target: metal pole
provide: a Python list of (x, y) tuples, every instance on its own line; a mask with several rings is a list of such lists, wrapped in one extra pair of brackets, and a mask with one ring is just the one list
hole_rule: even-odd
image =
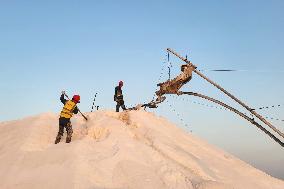
[[(193, 71), (201, 77), (216, 87), (227, 95), (238, 103), (245, 108), (259, 119), (264, 123), (267, 125), (277, 133), (283, 138), (284, 138), (284, 134), (280, 131), (264, 118), (260, 115), (253, 109), (248, 106), (234, 96), (219, 85), (211, 80), (197, 70), (195, 68)], [(171, 49), (169, 48), (167, 48), (167, 51), (173, 54), (185, 62), (196, 68), (196, 66), (194, 65), (189, 61), (185, 58), (181, 56)]]
[(97, 106), (93, 106), (95, 105), (95, 102), (97, 94), (96, 92), (95, 95), (92, 106), (91, 111), (92, 112), (93, 112), (93, 108)]

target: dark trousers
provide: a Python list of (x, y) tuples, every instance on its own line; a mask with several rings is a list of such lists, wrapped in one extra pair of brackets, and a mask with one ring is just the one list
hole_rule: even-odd
[(58, 135), (57, 135), (55, 143), (56, 143), (60, 142), (61, 138), (62, 137), (64, 133), (64, 129), (66, 129), (67, 132), (66, 143), (72, 142), (71, 141), (73, 131), (72, 126), (70, 121), (71, 120), (66, 118), (60, 117), (59, 120), (59, 128)]
[(119, 100), (115, 101), (117, 102), (116, 108), (116, 112), (120, 112), (119, 111), (120, 106), (123, 110), (126, 110), (126, 108), (124, 104), (124, 100)]

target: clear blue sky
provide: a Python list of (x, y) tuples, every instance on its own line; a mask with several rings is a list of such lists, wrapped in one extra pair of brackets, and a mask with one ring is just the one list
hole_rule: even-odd
[[(241, 72), (227, 73), (205, 72), (209, 77), (253, 107), (260, 107), (264, 105), (284, 104), (283, 94), (284, 46), (284, 0), (257, 0), (235, 1), (231, 0), (209, 1), (169, 1), (165, 0), (155, 1), (43, 1), (0, 1), (0, 77), (1, 101), (0, 120), (4, 121), (49, 111), (58, 112), (62, 108), (58, 98), (63, 89), (69, 94), (79, 93), (82, 98), (80, 106), (83, 111), (90, 111), (94, 93), (98, 92), (98, 104), (107, 109), (114, 108), (113, 95), (114, 87), (120, 79), (126, 83), (124, 89), (126, 105), (128, 105), (151, 100), (163, 63), (166, 54), (164, 49), (171, 47), (183, 55), (188, 54), (190, 59), (201, 69), (220, 69), (224, 68), (256, 71), (258, 72)], [(242, 159), (274, 175), (284, 179), (284, 153), (280, 146), (272, 141), (250, 124), (240, 119), (230, 112), (213, 109), (180, 100), (175, 100), (171, 102), (184, 119), (193, 133), (230, 152)], [(234, 104), (218, 91), (195, 75), (192, 81), (183, 90), (200, 92)], [(156, 112), (167, 117), (181, 126), (185, 126), (168, 105), (164, 104)], [(284, 119), (283, 108), (259, 111), (261, 114)], [(176, 73), (180, 62), (171, 56), (174, 67), (172, 72)], [(276, 126), (284, 131), (284, 122), (272, 122)], [(185, 97), (189, 100), (204, 101), (191, 97)]]

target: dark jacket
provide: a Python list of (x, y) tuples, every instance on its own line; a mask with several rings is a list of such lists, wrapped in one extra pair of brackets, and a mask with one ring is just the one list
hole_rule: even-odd
[(119, 86), (115, 87), (114, 101), (118, 101), (123, 100), (123, 96), (121, 87)]

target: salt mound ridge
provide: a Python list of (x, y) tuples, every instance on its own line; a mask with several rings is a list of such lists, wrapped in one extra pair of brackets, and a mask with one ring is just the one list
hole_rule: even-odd
[(58, 145), (53, 144), (58, 130), (58, 116), (52, 113), (48, 113), (15, 121), (0, 123), (0, 189), (39, 189), (61, 188), (88, 189), (183, 189), (274, 189), (284, 189), (284, 182), (268, 175), (256, 169), (227, 153), (186, 132), (169, 122), (165, 119), (144, 111), (135, 111), (119, 113), (108, 111), (100, 111), (88, 114), (89, 121), (85, 122), (80, 116), (75, 116), (72, 120), (74, 132), (71, 144), (65, 144), (65, 137)]

